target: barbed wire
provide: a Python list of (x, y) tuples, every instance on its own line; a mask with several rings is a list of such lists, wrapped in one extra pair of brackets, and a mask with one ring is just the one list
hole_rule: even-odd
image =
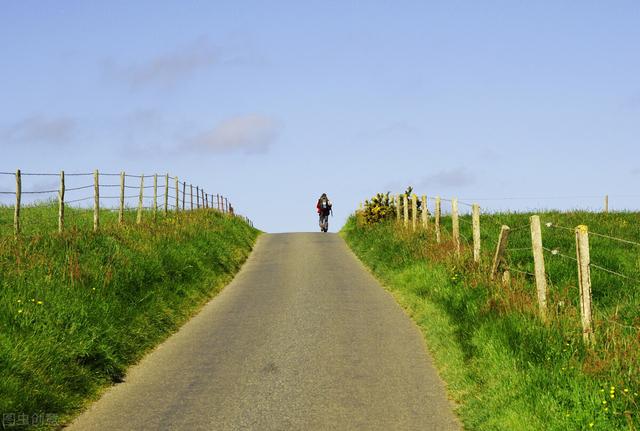
[[(599, 196), (554, 196), (544, 197), (540, 196), (536, 197), (535, 196), (523, 197), (506, 197), (484, 198), (464, 198), (464, 200), (473, 201), (480, 201), (513, 200), (534, 200), (557, 199), (599, 199), (604, 197), (604, 195)], [(609, 197), (640, 197), (640, 195), (609, 195)]]
[(85, 201), (90, 199), (94, 199), (94, 197), (92, 196), (88, 197), (73, 200), (67, 201), (65, 201), (65, 204), (69, 204), (79, 202)]
[(86, 189), (94, 187), (94, 185), (85, 185), (87, 186), (83, 186), (71, 188), (65, 188), (65, 192), (69, 191), (73, 191)]
[(542, 247), (544, 251), (546, 251), (549, 253), (554, 256), (558, 256), (562, 257), (566, 259), (569, 259), (576, 262), (578, 261), (577, 258), (560, 253), (559, 249), (550, 249), (546, 247)]
[(633, 241), (615, 237), (590, 231), (589, 230), (589, 235), (593, 235), (613, 240), (621, 242), (638, 246), (640, 246), (640, 243), (638, 242)]
[(606, 268), (596, 264), (592, 263), (590, 263), (591, 268), (592, 267), (617, 276), (636, 282), (640, 283), (640, 280), (625, 275), (615, 271)]
[(58, 190), (46, 190), (42, 191), (21, 191), (21, 194), (29, 195), (30, 194), (43, 194), (58, 193)]
[(510, 267), (507, 267), (508, 270), (511, 271), (528, 275), (532, 276), (536, 276), (534, 275), (536, 274), (532, 273), (518, 269)]
[[(638, 242), (621, 238), (615, 237), (609, 235), (597, 233), (598, 232), (588, 231), (589, 235), (592, 235), (609, 239), (629, 244), (633, 245), (640, 246), (640, 242)], [(571, 228), (559, 225), (549, 222), (545, 224), (547, 227), (567, 230), (575, 232), (575, 228)]]
[[(607, 268), (590, 261), (589, 266), (602, 271), (636, 282), (640, 283), (639, 279), (631, 277), (616, 271)], [(543, 246), (543, 250), (548, 252), (554, 256), (559, 256), (573, 261), (578, 262), (577, 258), (560, 253), (558, 249), (550, 249)]]

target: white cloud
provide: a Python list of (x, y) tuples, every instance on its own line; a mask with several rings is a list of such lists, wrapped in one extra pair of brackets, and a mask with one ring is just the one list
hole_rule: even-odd
[(48, 117), (40, 115), (34, 115), (23, 119), (1, 130), (0, 135), (4, 141), (23, 144), (52, 144), (61, 145), (69, 143), (75, 136), (77, 129), (77, 121), (68, 117)]
[(123, 66), (110, 63), (106, 66), (108, 74), (114, 78), (124, 82), (133, 90), (148, 86), (158, 86), (165, 87), (174, 85), (181, 80), (189, 77), (198, 71), (208, 68), (218, 62), (220, 58), (219, 49), (211, 44), (204, 38), (199, 38), (190, 44), (160, 55), (145, 62)]
[(279, 123), (274, 118), (255, 114), (250, 114), (226, 119), (210, 130), (201, 133), (188, 141), (188, 146), (193, 149), (214, 152), (229, 152), (240, 151), (248, 154), (257, 153), (266, 153), (276, 140), (281, 130)]

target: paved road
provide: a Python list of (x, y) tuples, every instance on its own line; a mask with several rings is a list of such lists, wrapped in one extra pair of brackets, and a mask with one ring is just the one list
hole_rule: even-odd
[(349, 250), (341, 238), (334, 234), (306, 233), (263, 235), (250, 258), (235, 280), (179, 331), (129, 371), (126, 382), (113, 387), (72, 424), (71, 430), (436, 430), (460, 430), (442, 385), (426, 353), (423, 339), (417, 328)]

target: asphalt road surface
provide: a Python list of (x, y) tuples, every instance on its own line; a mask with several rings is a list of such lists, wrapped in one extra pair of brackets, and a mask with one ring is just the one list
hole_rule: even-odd
[(338, 235), (317, 233), (262, 235), (246, 264), (234, 280), (196, 316), (128, 372), (126, 381), (111, 388), (70, 426), (70, 430), (352, 430), (460, 430), (460, 425), (453, 413), (442, 383), (432, 365), (419, 330), (355, 257)]

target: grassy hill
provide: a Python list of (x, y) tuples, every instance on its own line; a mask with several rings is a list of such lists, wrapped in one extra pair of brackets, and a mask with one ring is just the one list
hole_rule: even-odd
[[(394, 222), (383, 222), (369, 226), (360, 225), (352, 216), (341, 233), (357, 255), (388, 288), (421, 328), (452, 397), (460, 404), (459, 413), (468, 429), (499, 430), (638, 429), (640, 425), (640, 260), (640, 246), (591, 235), (591, 263), (629, 277), (623, 278), (592, 266), (594, 320), (596, 343), (593, 347), (585, 347), (582, 341), (577, 273), (573, 227), (584, 223), (594, 232), (640, 242), (640, 213), (597, 214), (584, 212), (540, 213), (543, 224), (543, 241), (549, 284), (549, 324), (544, 324), (538, 317), (533, 268), (528, 214), (491, 214), (481, 216), (483, 256), (479, 268), (471, 259), (471, 216), (463, 216), (460, 223), (463, 246), (462, 259), (455, 259), (450, 235), (451, 219), (443, 217), (444, 241), (437, 245), (432, 230), (406, 230)], [(509, 240), (508, 262), (513, 280), (507, 285), (489, 280), (489, 267), (502, 223), (514, 229)]]
[(12, 234), (12, 208), (0, 208), (0, 389), (0, 412), (19, 414), (47, 413), (60, 422), (83, 406), (87, 399), (95, 398), (103, 387), (123, 378), (126, 368), (174, 331), (231, 280), (247, 257), (259, 233), (240, 218), (227, 216), (211, 209), (158, 216), (156, 222), (148, 211), (141, 225), (134, 225), (135, 212), (127, 212), (125, 226), (117, 226), (117, 214), (103, 210), (101, 230), (92, 233), (92, 211), (67, 209), (68, 229), (62, 234), (56, 233), (57, 209), (56, 205), (41, 205), (23, 209), (23, 234), (16, 240)]

